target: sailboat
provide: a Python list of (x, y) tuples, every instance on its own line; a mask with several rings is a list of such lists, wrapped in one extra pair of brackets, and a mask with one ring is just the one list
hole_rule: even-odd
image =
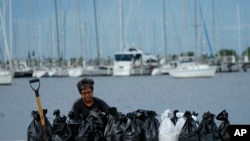
[(95, 24), (94, 23), (95, 28), (96, 44), (97, 52), (97, 56), (96, 61), (93, 62), (95, 63), (90, 63), (84, 62), (84, 66), (82, 70), (82, 75), (85, 76), (108, 76), (112, 75), (113, 66), (109, 64), (105, 64), (104, 61), (104, 60), (101, 55), (100, 39), (101, 31), (99, 28), (100, 28), (98, 24), (98, 16), (97, 5), (96, 0), (93, 0)]
[(6, 69), (1, 69), (0, 67), (0, 85), (5, 85), (12, 84), (13, 74), (12, 76), (12, 71), (10, 71)]
[[(9, 63), (6, 63), (6, 65), (1, 65), (0, 63), (0, 85), (5, 84), (12, 84), (13, 76), (13, 69), (11, 61), (11, 58), (8, 45), (6, 34), (5, 18), (5, 14), (3, 13), (2, 12), (1, 8), (0, 11), (0, 17), (2, 28), (4, 40), (5, 52), (5, 53), (7, 57), (7, 59)], [(10, 11), (11, 9), (11, 3), (10, 5)], [(4, 13), (5, 9), (3, 9), (3, 11)], [(10, 30), (11, 28), (13, 26), (10, 26)], [(10, 14), (10, 18), (11, 20), (11, 16)]]
[(216, 70), (216, 66), (210, 66), (206, 64), (202, 64), (193, 62), (188, 62), (190, 63), (183, 63), (180, 65), (175, 69), (169, 71), (169, 73), (172, 77), (179, 78), (188, 78), (205, 77), (213, 77), (215, 74)]
[[(186, 63), (181, 63), (176, 66), (178, 67), (174, 69), (169, 71), (169, 75), (176, 78), (189, 78), (206, 77), (212, 77), (215, 75), (217, 66), (211, 66), (207, 64), (203, 64), (199, 62), (184, 62)], [(205, 33), (207, 39), (209, 48), (211, 53), (211, 57), (213, 58), (212, 49), (209, 40), (206, 28), (206, 24), (205, 24), (201, 9), (201, 5), (200, 7), (201, 17), (202, 17), (203, 23), (203, 27), (205, 31), (206, 35)], [(196, 0), (195, 2), (195, 14), (196, 12)], [(195, 17), (195, 21), (196, 23), (196, 19)], [(197, 33), (197, 30), (196, 31)], [(197, 39), (197, 36), (196, 37)], [(197, 44), (197, 41), (196, 42)]]

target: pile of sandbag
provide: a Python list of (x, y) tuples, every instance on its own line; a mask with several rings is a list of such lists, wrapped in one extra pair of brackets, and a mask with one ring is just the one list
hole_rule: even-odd
[[(173, 116), (171, 116), (171, 111), (168, 109), (161, 114), (162, 121), (159, 128), (159, 141), (228, 141), (230, 140), (229, 131), (229, 126), (230, 124), (228, 118), (228, 114), (225, 109), (216, 116), (208, 111), (203, 114), (201, 122), (199, 122), (198, 117), (197, 119), (198, 113), (187, 111), (183, 113), (177, 111), (176, 109), (173, 113)], [(221, 122), (218, 128), (214, 120), (215, 116), (217, 118), (216, 119), (221, 121)]]
[[(60, 110), (55, 110), (54, 113), (55, 117), (52, 124), (47, 120), (46, 113), (48, 112), (44, 112), (44, 116), (46, 120), (46, 124), (47, 130), (46, 135), (50, 141), (158, 141), (158, 129), (160, 124), (156, 116), (157, 116), (156, 112), (152, 111), (139, 109), (135, 111), (125, 114), (118, 112), (116, 108), (113, 107), (109, 109), (109, 115), (104, 114), (97, 109), (96, 110), (92, 110), (88, 116), (83, 116), (81, 120), (75, 120), (73, 116), (74, 114), (70, 112), (68, 116), (70, 117), (68, 121), (66, 116), (60, 116)], [(28, 128), (28, 133), (27, 131), (29, 141), (44, 141), (44, 136), (42, 127), (40, 121), (38, 112), (36, 110), (36, 118), (35, 115), (31, 123)]]
[[(54, 110), (54, 116), (53, 124), (50, 123), (46, 116), (47, 110), (43, 111), (46, 123), (46, 136), (49, 141), (229, 141), (229, 125), (228, 114), (225, 109), (216, 116), (208, 111), (203, 114), (201, 122), (198, 119), (198, 113), (188, 111), (184, 112), (174, 111), (172, 116), (170, 109), (165, 110), (161, 115), (162, 122), (158, 122), (157, 115), (155, 111), (139, 109), (135, 111), (124, 114), (117, 111), (116, 107), (111, 107), (107, 115), (98, 110), (92, 110), (88, 116), (83, 115), (81, 120), (75, 120), (72, 112), (69, 112), (68, 117), (60, 115), (60, 110)], [(27, 134), (27, 141), (44, 141), (44, 131), (40, 121), (39, 114), (37, 111), (32, 111), (33, 119), (28, 127)], [(222, 121), (218, 127), (215, 123), (215, 119)]]

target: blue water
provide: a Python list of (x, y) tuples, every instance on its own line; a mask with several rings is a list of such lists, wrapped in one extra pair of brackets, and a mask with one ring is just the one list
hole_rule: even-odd
[[(95, 82), (94, 89), (94, 95), (106, 101), (111, 106), (117, 107), (118, 111), (124, 113), (131, 112), (138, 109), (153, 110), (157, 112), (160, 121), (160, 115), (167, 109), (173, 110), (177, 109), (183, 113), (187, 110), (199, 113), (198, 117), (200, 121), (203, 113), (209, 111), (215, 115), (225, 109), (228, 111), (231, 124), (250, 124), (250, 72), (237, 72), (235, 73), (218, 73), (212, 78), (186, 79), (174, 79), (167, 75), (157, 76), (145, 76), (123, 77), (92, 77)], [(12, 85), (8, 85), (0, 86), (0, 140), (26, 140), (27, 135), (26, 134), (28, 126), (32, 119), (30, 112), (37, 109), (36, 101), (34, 92), (30, 87), (29, 80), (33, 78), (15, 78)], [(40, 81), (41, 86), (39, 91), (43, 108), (49, 110), (47, 115), (52, 124), (53, 116), (53, 111), (56, 109), (60, 109), (62, 114), (66, 115), (71, 108), (73, 102), (80, 97), (76, 87), (76, 82), (82, 78), (41, 78)], [(220, 124), (217, 120), (216, 123)]]

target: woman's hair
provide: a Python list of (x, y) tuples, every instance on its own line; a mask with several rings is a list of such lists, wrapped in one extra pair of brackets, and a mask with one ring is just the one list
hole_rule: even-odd
[(84, 88), (89, 87), (93, 92), (94, 89), (93, 84), (94, 86), (94, 81), (92, 79), (88, 78), (85, 78), (81, 80), (77, 83), (77, 87), (80, 94), (81, 92)]

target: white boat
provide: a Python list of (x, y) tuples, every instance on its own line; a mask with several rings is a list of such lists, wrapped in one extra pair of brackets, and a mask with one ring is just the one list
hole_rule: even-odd
[(170, 71), (176, 68), (176, 65), (172, 63), (168, 63), (166, 64), (160, 65), (160, 67), (154, 68), (152, 72), (151, 71), (151, 75), (154, 75), (152, 76), (156, 75), (160, 75), (169, 74), (169, 70)]
[(161, 59), (159, 63), (159, 67), (154, 68), (151, 73), (151, 75), (160, 75), (169, 74), (169, 71), (175, 69), (177, 66), (177, 62), (175, 61), (166, 62), (166, 61), (165, 57), (164, 59)]
[(45, 68), (35, 68), (33, 72), (32, 77), (36, 78), (40, 78), (43, 77), (48, 76), (48, 70)]
[[(5, 11), (1, 9), (0, 11), (1, 31), (3, 36), (3, 40), (1, 40), (1, 44), (3, 41), (4, 46), (4, 50), (5, 52), (3, 53), (6, 60), (2, 62), (8, 62), (6, 61), (10, 62), (12, 61), (10, 49), (12, 46), (10, 45), (9, 47), (8, 42), (6, 31), (6, 27), (5, 22), (6, 24), (6, 18)], [(0, 63), (0, 85), (5, 84), (12, 84), (13, 76), (13, 68), (12, 63), (9, 63), (8, 66), (4, 66), (4, 63), (3, 65), (1, 60)], [(12, 17), (10, 13), (9, 16), (10, 22), (12, 19)], [(9, 40), (10, 44), (12, 41), (12, 37), (10, 37)], [(12, 24), (9, 25), (10, 29), (12, 29)], [(2, 50), (1, 53), (0, 55), (2, 55)], [(11, 6), (11, 4), (8, 5)], [(12, 23), (11, 21), (10, 23)], [(7, 67), (9, 68), (6, 68)]]
[(69, 68), (68, 72), (68, 76), (71, 77), (79, 77), (83, 75), (83, 68), (79, 66), (80, 67), (77, 67)]
[(64, 67), (53, 67), (49, 69), (48, 68), (48, 73), (49, 77), (64, 77), (69, 76), (69, 72), (68, 68)]
[(190, 62), (188, 63), (183, 63), (178, 65), (177, 68), (170, 71), (169, 70), (169, 75), (175, 78), (189, 78), (206, 77), (213, 77), (215, 75), (216, 71), (216, 66), (210, 66), (206, 64), (202, 64)]
[(12, 84), (12, 82), (13, 76), (12, 71), (3, 69), (0, 69), (0, 85), (8, 85)]
[(15, 77), (21, 77), (32, 76), (33, 70), (32, 68), (28, 67), (26, 61), (15, 61), (14, 64)]
[[(211, 66), (207, 64), (202, 64), (198, 62), (191, 62), (192, 59), (191, 58), (190, 62), (179, 63), (175, 69), (169, 71), (169, 75), (175, 78), (190, 78), (207, 77), (212, 77), (215, 75), (217, 66)], [(209, 49), (210, 51), (211, 58), (213, 59), (213, 53), (212, 49), (207, 32), (207, 30), (204, 18), (202, 13), (202, 9), (200, 7), (200, 14), (202, 19), (204, 32), (206, 33), (205, 36), (207, 40)], [(197, 48), (197, 42), (194, 43), (196, 43), (195, 46), (197, 50)], [(195, 24), (197, 25), (197, 20), (195, 20)], [(197, 28), (195, 28), (195, 32), (197, 33)], [(196, 51), (197, 55), (199, 53)], [(197, 40), (197, 35), (196, 38)]]
[(109, 76), (113, 74), (113, 66), (99, 65), (92, 65), (90, 66), (88, 65), (84, 67), (83, 72), (83, 76)]
[(231, 55), (227, 56), (222, 56), (221, 58), (221, 62), (218, 63), (217, 71), (220, 72), (237, 72), (239, 71), (241, 67), (240, 63), (236, 61), (236, 57), (234, 55)]
[(148, 54), (144, 54), (140, 49), (136, 48), (125, 48), (125, 50), (123, 52), (119, 52), (115, 53), (114, 57), (115, 57), (114, 61), (113, 72), (113, 76), (122, 76), (141, 75), (150, 75), (153, 68), (153, 67), (157, 66), (157, 61), (156, 57), (153, 56)]

